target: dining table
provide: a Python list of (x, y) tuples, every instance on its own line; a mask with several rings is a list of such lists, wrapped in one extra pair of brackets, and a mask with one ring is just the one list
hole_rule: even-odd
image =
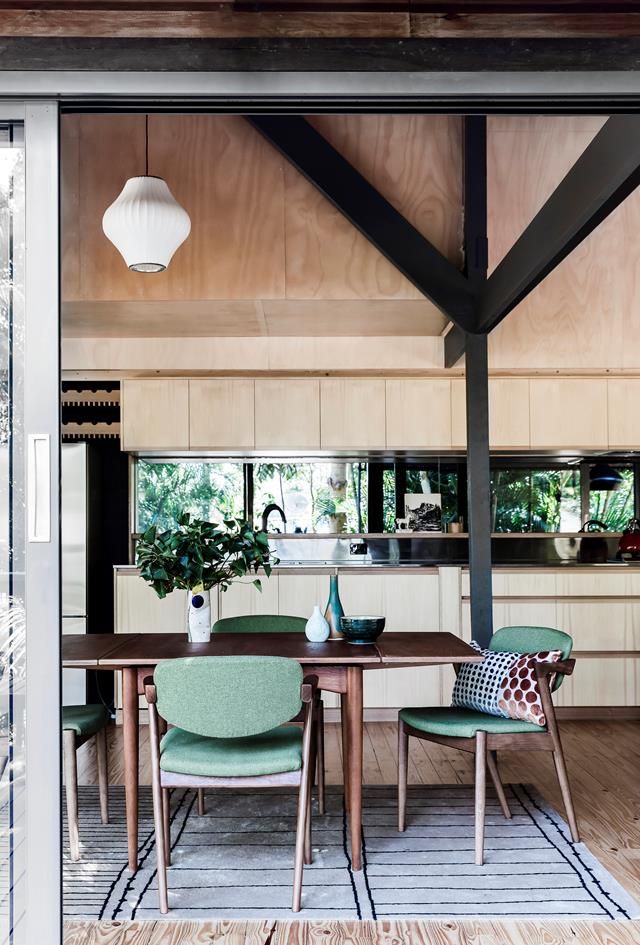
[(121, 673), (124, 776), (129, 869), (134, 872), (138, 867), (139, 723), (139, 696), (144, 693), (143, 682), (160, 662), (178, 658), (204, 656), (279, 656), (293, 659), (302, 665), (306, 675), (317, 676), (319, 690), (340, 694), (343, 753), (344, 799), (349, 822), (352, 870), (362, 870), (362, 787), (363, 765), (363, 671), (481, 661), (482, 657), (459, 637), (448, 631), (386, 631), (372, 644), (355, 645), (341, 639), (312, 643), (302, 633), (215, 633), (207, 643), (190, 643), (185, 633), (67, 634), (62, 637), (62, 667)]

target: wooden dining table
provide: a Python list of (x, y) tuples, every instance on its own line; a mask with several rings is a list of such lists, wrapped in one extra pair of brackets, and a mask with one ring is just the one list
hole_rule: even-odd
[(122, 678), (122, 704), (125, 788), (129, 870), (135, 871), (138, 866), (139, 722), (139, 697), (143, 692), (143, 681), (161, 661), (196, 656), (276, 655), (293, 659), (303, 666), (306, 674), (317, 676), (319, 689), (340, 694), (341, 707), (345, 804), (349, 816), (352, 869), (362, 869), (363, 688), (363, 671), (481, 661), (481, 656), (453, 633), (408, 631), (403, 632), (385, 632), (374, 644), (354, 645), (342, 640), (312, 643), (301, 633), (214, 634), (209, 643), (190, 643), (184, 633), (162, 633), (66, 635), (62, 636), (62, 663), (64, 667), (119, 672)]

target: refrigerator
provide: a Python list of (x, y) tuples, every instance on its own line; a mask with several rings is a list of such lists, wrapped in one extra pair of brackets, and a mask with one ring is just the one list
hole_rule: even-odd
[[(88, 473), (87, 446), (85, 442), (62, 443), (61, 464), (61, 563), (62, 585), (62, 633), (87, 633), (87, 555), (88, 500), (87, 477)], [(86, 671), (79, 669), (63, 669), (63, 705), (82, 704), (86, 702)]]

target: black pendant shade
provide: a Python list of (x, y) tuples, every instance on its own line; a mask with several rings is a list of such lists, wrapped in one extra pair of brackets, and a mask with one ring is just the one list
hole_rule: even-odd
[(613, 491), (619, 489), (623, 483), (623, 478), (619, 472), (608, 464), (600, 462), (593, 465), (590, 471), (590, 491)]

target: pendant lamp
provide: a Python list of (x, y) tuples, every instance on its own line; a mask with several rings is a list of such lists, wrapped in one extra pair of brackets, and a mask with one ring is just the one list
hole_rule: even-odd
[(138, 272), (160, 273), (165, 270), (178, 247), (188, 238), (191, 228), (191, 221), (189, 215), (174, 198), (166, 182), (161, 178), (149, 175), (149, 139), (147, 114), (145, 122), (145, 175), (131, 178), (127, 180), (120, 194), (104, 213), (102, 224), (104, 233), (122, 255), (129, 269)]
[(622, 475), (615, 469), (606, 463), (598, 462), (591, 467), (590, 474), (590, 491), (614, 491), (620, 488), (624, 481)]

